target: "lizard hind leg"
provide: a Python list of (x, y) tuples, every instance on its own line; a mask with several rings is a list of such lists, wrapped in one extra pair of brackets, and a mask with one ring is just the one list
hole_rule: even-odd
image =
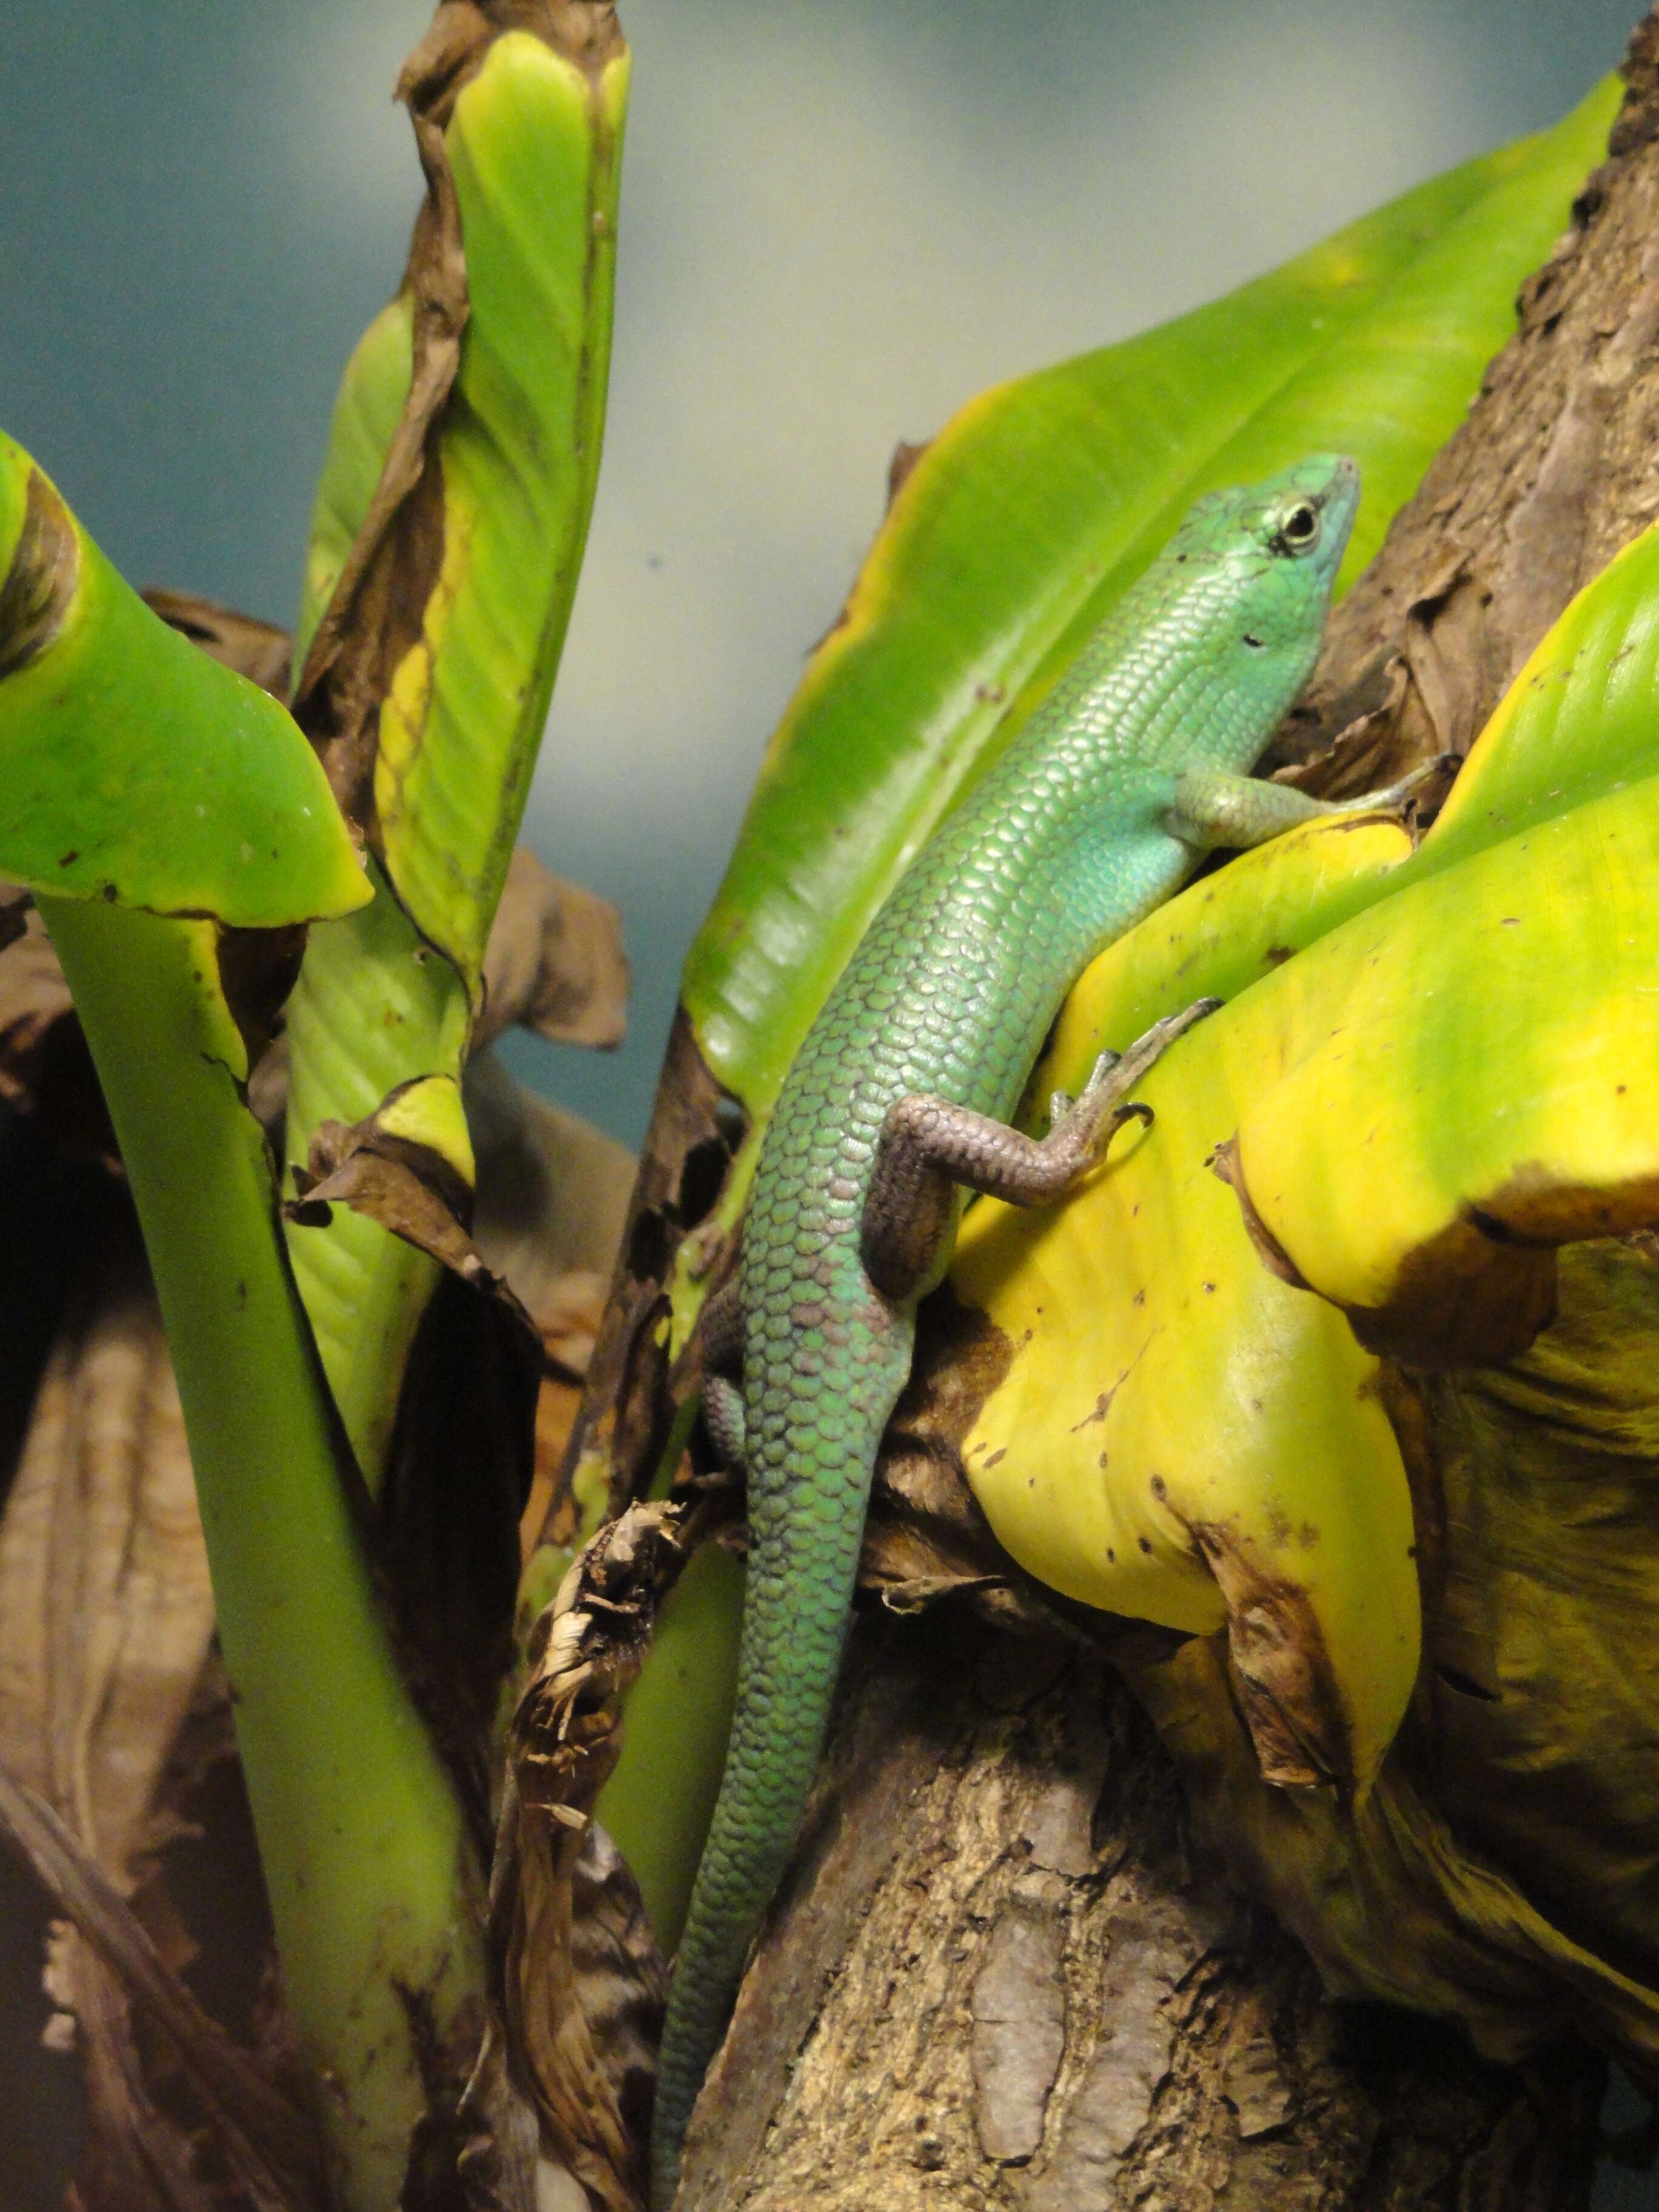
[(1047, 1137), (1036, 1140), (1000, 1121), (931, 1094), (910, 1094), (895, 1102), (884, 1120), (864, 1214), (861, 1244), (865, 1266), (878, 1287), (894, 1296), (886, 1280), (917, 1260), (916, 1199), (956, 1183), (1010, 1203), (1036, 1206), (1058, 1200), (1097, 1163), (1115, 1131), (1131, 1117), (1151, 1122), (1151, 1109), (1128, 1096), (1164, 1051), (1221, 1002), (1207, 998), (1157, 1023), (1121, 1054), (1103, 1053), (1084, 1091), (1073, 1101), (1056, 1093), (1054, 1121)]
[(747, 1473), (745, 1410), (742, 1393), (737, 1383), (726, 1375), (709, 1370), (704, 1376), (702, 1415), (704, 1431), (720, 1465), (735, 1475)]
[(720, 1464), (737, 1474), (746, 1472), (744, 1406), (740, 1384), (743, 1370), (744, 1323), (738, 1279), (734, 1275), (705, 1304), (700, 1325), (704, 1369), (702, 1413), (703, 1428)]

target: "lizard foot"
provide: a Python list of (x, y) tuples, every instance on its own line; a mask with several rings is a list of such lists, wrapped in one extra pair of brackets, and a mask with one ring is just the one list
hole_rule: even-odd
[(863, 1220), (862, 1252), (872, 1280), (889, 1297), (902, 1294), (894, 1285), (918, 1277), (921, 1247), (915, 1227), (921, 1206), (953, 1182), (1010, 1203), (1045, 1206), (1061, 1197), (1097, 1163), (1115, 1129), (1132, 1118), (1151, 1122), (1152, 1109), (1127, 1097), (1166, 1049), (1222, 1002), (1207, 998), (1156, 1024), (1122, 1054), (1103, 1053), (1083, 1092), (1074, 1100), (1057, 1093), (1055, 1118), (1048, 1137), (1039, 1140), (980, 1113), (930, 1094), (911, 1094), (895, 1102), (884, 1122)]

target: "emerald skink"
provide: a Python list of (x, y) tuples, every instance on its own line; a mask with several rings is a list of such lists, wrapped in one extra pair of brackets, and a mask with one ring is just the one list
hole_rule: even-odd
[(1056, 1098), (1050, 1134), (1039, 1142), (1008, 1127), (1050, 1023), (1086, 963), (1176, 890), (1206, 849), (1255, 844), (1315, 815), (1394, 805), (1417, 780), (1334, 808), (1247, 775), (1312, 670), (1359, 491), (1352, 461), (1320, 455), (1254, 487), (1202, 498), (985, 779), (922, 848), (872, 921), (804, 1042), (780, 1094), (757, 1165), (735, 1285), (705, 1316), (706, 1422), (717, 1447), (747, 1474), (750, 1542), (737, 1706), (722, 1784), (672, 1978), (651, 2146), (653, 2212), (672, 2205), (690, 2112), (729, 2011), (751, 1938), (793, 1843), (823, 1740), (848, 1619), (869, 1490), (881, 1435), (910, 1369), (916, 1304), (946, 1268), (964, 1188), (1026, 1204), (1055, 1200), (1097, 1162), (1114, 1128), (1144, 1109), (1125, 1102), (1156, 1056), (1213, 1002), (1169, 1018), (1119, 1057), (1105, 1054), (1079, 1099)]

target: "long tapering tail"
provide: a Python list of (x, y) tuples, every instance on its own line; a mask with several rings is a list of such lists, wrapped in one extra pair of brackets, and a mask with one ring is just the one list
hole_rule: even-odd
[(651, 2150), (651, 2212), (670, 2212), (678, 2185), (684, 2137), (706, 2069), (721, 2039), (753, 1936), (792, 1849), (822, 1747), (848, 1626), (872, 1468), (888, 1415), (908, 1373), (911, 1331), (901, 1325), (830, 1413), (827, 1393), (791, 1410), (778, 1437), (750, 1445), (749, 1560), (735, 1713), (720, 1789), (674, 1966), (656, 2086)]

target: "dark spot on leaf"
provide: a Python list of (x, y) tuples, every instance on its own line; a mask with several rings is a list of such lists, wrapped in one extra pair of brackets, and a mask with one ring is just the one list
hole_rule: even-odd
[(1263, 957), (1266, 962), (1274, 967), (1282, 964), (1293, 957), (1293, 948), (1281, 945), (1274, 945), (1265, 949)]
[(1107, 1416), (1114, 1393), (1110, 1391), (1102, 1391), (1092, 1409), (1073, 1425), (1070, 1432), (1076, 1433), (1085, 1427), (1104, 1420)]
[(628, 1258), (629, 1273), (636, 1281), (660, 1281), (667, 1270), (672, 1248), (667, 1228), (661, 1210), (654, 1206), (644, 1209), (635, 1219), (629, 1235)]
[(731, 1158), (722, 1137), (711, 1134), (691, 1146), (685, 1157), (680, 1179), (678, 1204), (683, 1228), (689, 1231), (704, 1221), (718, 1202)]
[(58, 863), (60, 868), (70, 867), (80, 857), (78, 849), (73, 848), (61, 856)]
[(984, 1464), (987, 1468), (995, 1466), (1006, 1457), (1006, 1448), (1002, 1448), (985, 1459)]
[(1499, 1693), (1486, 1687), (1460, 1670), (1440, 1663), (1435, 1670), (1441, 1681), (1456, 1692), (1484, 1702), (1496, 1703), (1500, 1701)]
[(1139, 1547), (1142, 1553), (1150, 1555), (1152, 1549), (1150, 1540), (1144, 1536), (1138, 1538)]
[(723, 1093), (715, 1100), (712, 1111), (712, 1117), (717, 1132), (728, 1151), (735, 1154), (744, 1142), (748, 1132), (748, 1115), (737, 1099)]

